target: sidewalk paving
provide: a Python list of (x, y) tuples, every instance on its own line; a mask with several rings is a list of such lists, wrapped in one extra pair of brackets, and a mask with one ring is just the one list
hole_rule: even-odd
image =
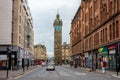
[(94, 71), (91, 71), (92, 70), (89, 68), (82, 68), (82, 70), (85, 70), (86, 72), (86, 70), (90, 72), (90, 71), (93, 72), (96, 72), (97, 73), (106, 75), (114, 77), (120, 78), (120, 71), (118, 76), (117, 77), (117, 72), (113, 71), (108, 71), (107, 69), (105, 73), (101, 72), (103, 71), (98, 69)]
[[(10, 70), (9, 69), (8, 78), (9, 79), (10, 79), (18, 76), (23, 74), (36, 68), (38, 67), (36, 66), (30, 66), (27, 71), (27, 68), (25, 66), (25, 70), (24, 73), (22, 68), (17, 70), (12, 70), (14, 71)], [(0, 70), (0, 80), (7, 80), (6, 76), (7, 72), (7, 70)]]
[(81, 71), (89, 72), (93, 72), (106, 75), (114, 77), (120, 78), (120, 71), (118, 76), (117, 77), (117, 72), (111, 71), (106, 71), (106, 73), (102, 73), (102, 70), (98, 70), (98, 69), (94, 71), (90, 71), (92, 70), (89, 68), (85, 68), (81, 67), (83, 68), (77, 67), (79, 68), (75, 68), (72, 66), (71, 68), (70, 65), (62, 65), (64, 66), (68, 68), (69, 68)]

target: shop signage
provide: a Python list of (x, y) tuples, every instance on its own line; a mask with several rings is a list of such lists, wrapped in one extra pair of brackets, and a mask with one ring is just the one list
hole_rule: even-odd
[(88, 57), (88, 53), (85, 53), (85, 57)]
[(107, 53), (107, 47), (102, 47), (104, 48), (99, 48), (98, 51), (100, 53)]
[(109, 45), (108, 49), (115, 49), (117, 47), (114, 45), (110, 46)]
[(116, 53), (115, 50), (111, 50), (110, 49), (109, 54), (115, 54)]
[(120, 43), (118, 43), (118, 54), (120, 54)]
[(7, 55), (0, 55), (0, 60), (7, 60)]
[(107, 51), (107, 47), (102, 47), (104, 48), (100, 48), (98, 49), (99, 55), (107, 55), (108, 49)]

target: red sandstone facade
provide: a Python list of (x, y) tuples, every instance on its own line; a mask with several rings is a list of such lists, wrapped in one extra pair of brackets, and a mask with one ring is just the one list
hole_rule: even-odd
[[(95, 68), (99, 68), (100, 67), (99, 64), (100, 63), (98, 59), (99, 59), (100, 56), (98, 55), (103, 52), (101, 52), (97, 51), (101, 48), (106, 48), (107, 50), (106, 54), (109, 59), (107, 62), (107, 67), (110, 69), (116, 69), (115, 64), (117, 60), (115, 56), (117, 53), (119, 56), (118, 50), (119, 52), (118, 47), (119, 47), (118, 45), (120, 41), (120, 0), (82, 0), (81, 3), (81, 4), (77, 12), (72, 21), (71, 26), (71, 30), (70, 35), (72, 50), (72, 56), (75, 61), (77, 61), (78, 65), (81, 66), (86, 66), (87, 64), (86, 60), (89, 58), (91, 58), (92, 61), (88, 63), (91, 64), (87, 67), (91, 67), (95, 66)], [(112, 60), (114, 64), (110, 63), (110, 58), (114, 58), (116, 59)], [(105, 58), (106, 60), (106, 55)], [(110, 66), (113, 65), (115, 66)], [(114, 47), (111, 47), (112, 46)], [(115, 53), (112, 53), (113, 52)]]

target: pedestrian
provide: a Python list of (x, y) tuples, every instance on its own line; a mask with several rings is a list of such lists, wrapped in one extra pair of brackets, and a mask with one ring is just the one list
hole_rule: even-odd
[(74, 68), (77, 68), (77, 61), (75, 59), (74, 64)]
[(23, 66), (25, 66), (24, 59), (23, 57), (22, 59), (22, 63), (23, 73), (25, 71), (25, 67)]
[(28, 71), (29, 63), (29, 59), (27, 59), (27, 69)]
[(102, 72), (105, 73), (106, 73), (106, 62), (104, 60), (102, 63)]

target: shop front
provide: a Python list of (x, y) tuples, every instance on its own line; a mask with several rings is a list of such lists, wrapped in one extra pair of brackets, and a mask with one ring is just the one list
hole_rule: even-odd
[(87, 51), (85, 54), (84, 52), (85, 56), (85, 67), (88, 68), (89, 68), (89, 56)]
[(103, 62), (105, 62), (105, 67), (107, 70), (109, 66), (108, 55), (108, 51), (107, 47), (101, 47), (103, 48), (99, 48), (98, 51), (99, 52), (98, 57), (99, 61), (98, 59), (98, 68), (101, 69), (103, 65)]
[(88, 67), (91, 68), (92, 68), (92, 52), (91, 50), (88, 54), (89, 58), (88, 56)]
[(108, 45), (109, 55), (109, 69), (112, 70), (116, 70), (116, 46), (114, 45), (110, 45), (109, 47)]
[(0, 70), (7, 68), (6, 67), (7, 57), (8, 56), (4, 54), (0, 54)]
[(98, 67), (98, 50), (96, 48), (94, 51), (93, 49), (92, 60), (92, 70), (96, 70)]
[(76, 54), (72, 56), (72, 62), (70, 63), (73, 63), (74, 68), (81, 67), (82, 66), (82, 62), (81, 57), (82, 59), (81, 54)]

